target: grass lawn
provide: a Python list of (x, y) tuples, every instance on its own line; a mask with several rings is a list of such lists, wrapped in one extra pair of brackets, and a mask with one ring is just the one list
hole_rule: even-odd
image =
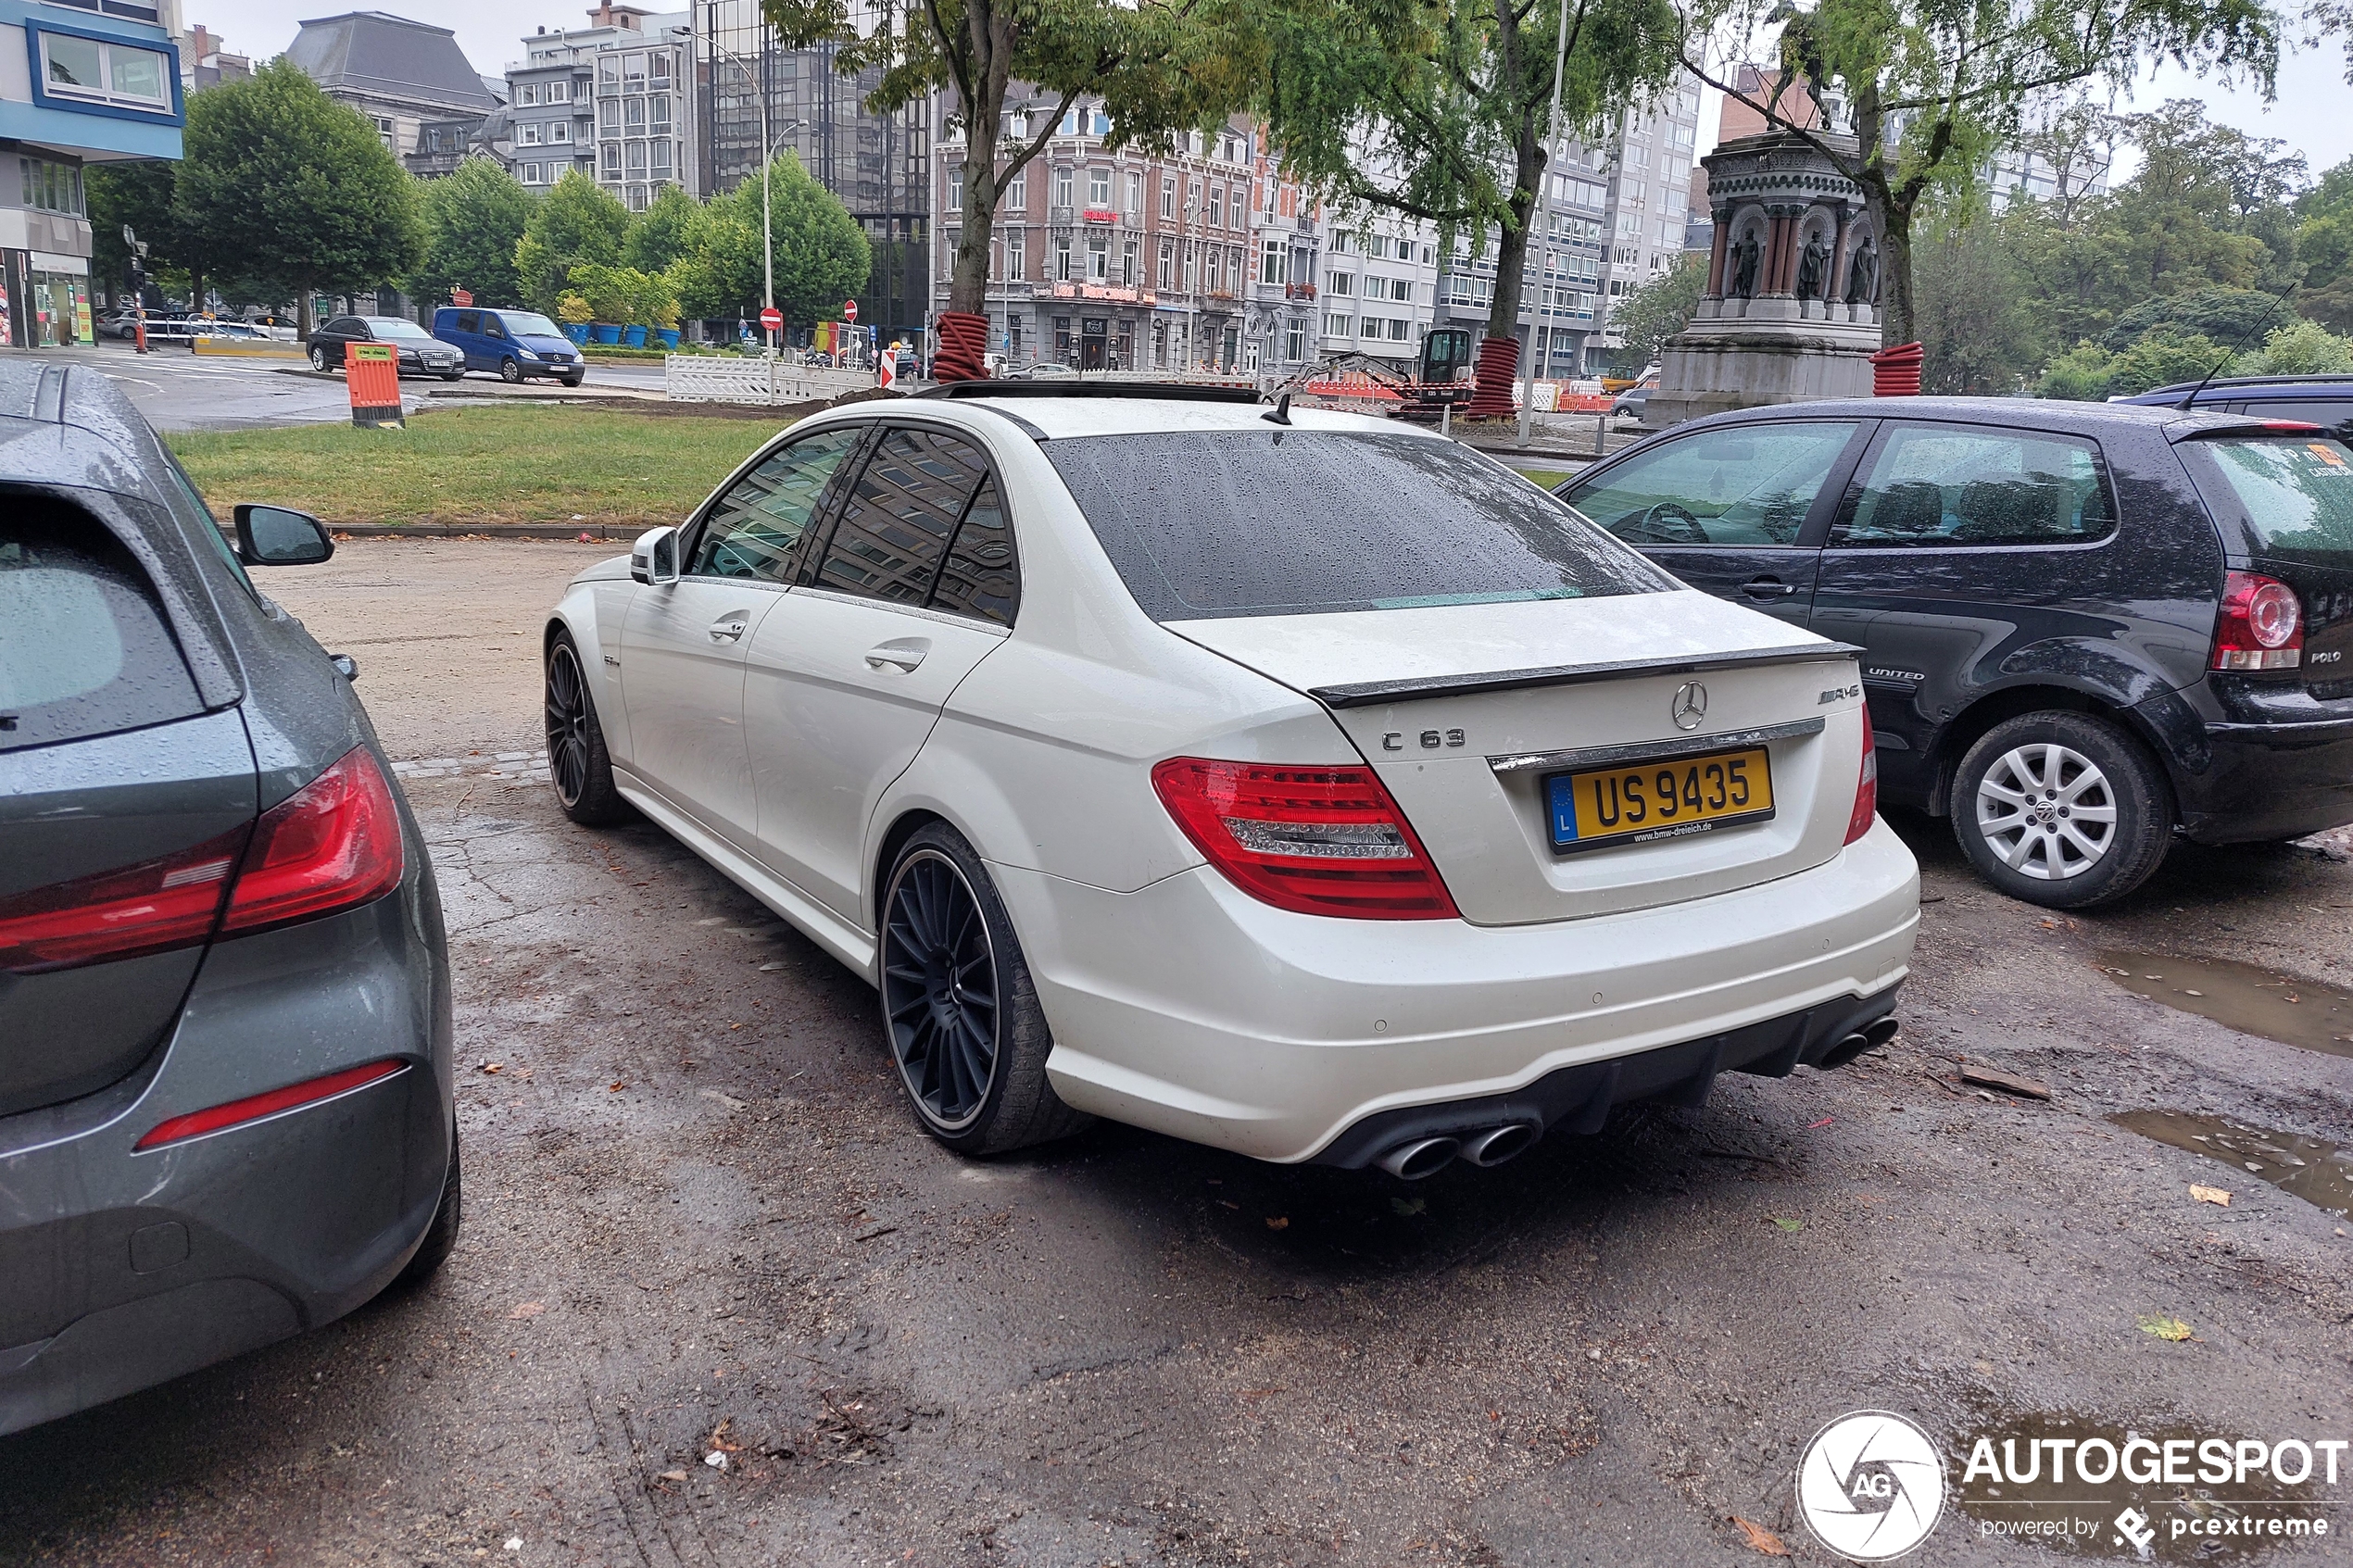
[(779, 421), (603, 411), (573, 405), (437, 410), (411, 417), (406, 431), (359, 429), (341, 424), (247, 431), (182, 433), (165, 438), (220, 517), (235, 502), (269, 502), (307, 510), (332, 523), (590, 521), (652, 524), (680, 521), (734, 467), (802, 409), (790, 410)]
[(1570, 477), (1572, 470), (1526, 467), (1513, 464), (1517, 472), (1533, 483), (1549, 491)]

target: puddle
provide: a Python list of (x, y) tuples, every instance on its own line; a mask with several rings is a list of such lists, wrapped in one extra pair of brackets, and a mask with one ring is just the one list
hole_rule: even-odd
[(2300, 1047), (2353, 1058), (2353, 997), (2337, 986), (2322, 985), (2235, 960), (2190, 958), (2105, 949), (2097, 957), (2101, 970), (2125, 989), (2173, 1008), (2201, 1015), (2236, 1030)]
[(2142, 1110), (2111, 1115), (2109, 1122), (2146, 1137), (2217, 1160), (2242, 1175), (2254, 1175), (2339, 1217), (2353, 1216), (2353, 1150), (2296, 1135), (2243, 1125), (2219, 1118), (2159, 1110)]

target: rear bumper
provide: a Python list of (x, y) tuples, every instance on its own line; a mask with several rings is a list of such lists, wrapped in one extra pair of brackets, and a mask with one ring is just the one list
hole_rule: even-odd
[[(344, 915), (216, 945), (207, 956), (169, 1041), (131, 1078), (83, 1098), (0, 1120), (0, 1434), (82, 1410), (336, 1318), (378, 1294), (411, 1256), (434, 1216), (451, 1152), (453, 1126), (449, 983), (437, 899), (412, 835), (412, 872), (397, 892)], [(164, 1119), (387, 1058), (406, 1070), (339, 1097), (142, 1154), (132, 1145)]]
[(1058, 1095), (1077, 1109), (1269, 1160), (1362, 1163), (1414, 1117), (1457, 1117), (1464, 1103), (1540, 1098), (1551, 1110), (1534, 1120), (1572, 1123), (1608, 1077), (1608, 1103), (1673, 1092), (1697, 1103), (1717, 1070), (1780, 1071), (1819, 1055), (1852, 1027), (1887, 1013), (1906, 971), (1918, 923), (1918, 871), (1910, 852), (1883, 823), (1822, 866), (1755, 887), (1631, 913), (1525, 926), (1478, 927), (1459, 922), (1357, 922), (1292, 914), (1255, 902), (1203, 866), (1125, 895), (994, 865), (1057, 1043), (1047, 1067)]
[(2190, 839), (2209, 845), (2292, 839), (2353, 822), (2353, 718), (2301, 722), (2207, 724), (2208, 768), (2179, 781), (2183, 822)]

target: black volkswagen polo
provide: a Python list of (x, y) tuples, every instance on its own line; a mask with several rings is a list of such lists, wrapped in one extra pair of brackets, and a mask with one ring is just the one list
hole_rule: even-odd
[(1878, 741), (1881, 801), (1949, 816), (1961, 847), (1986, 879), (2011, 895), (2054, 908), (2080, 908), (2123, 895), (2156, 871), (2176, 832), (2212, 845), (2287, 840), (2353, 821), (2353, 450), (2313, 424), (2136, 407), (1997, 399), (1913, 398), (1792, 405), (1721, 415), (1661, 433), (1564, 483), (1562, 498), (1689, 583), (1866, 649), (1862, 675)]

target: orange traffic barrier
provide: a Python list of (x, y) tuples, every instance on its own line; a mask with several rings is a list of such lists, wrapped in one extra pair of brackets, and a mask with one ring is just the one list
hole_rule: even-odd
[(393, 344), (355, 342), (346, 344), (346, 367), (348, 393), (353, 424), (358, 427), (405, 426), (398, 381), (396, 349)]

